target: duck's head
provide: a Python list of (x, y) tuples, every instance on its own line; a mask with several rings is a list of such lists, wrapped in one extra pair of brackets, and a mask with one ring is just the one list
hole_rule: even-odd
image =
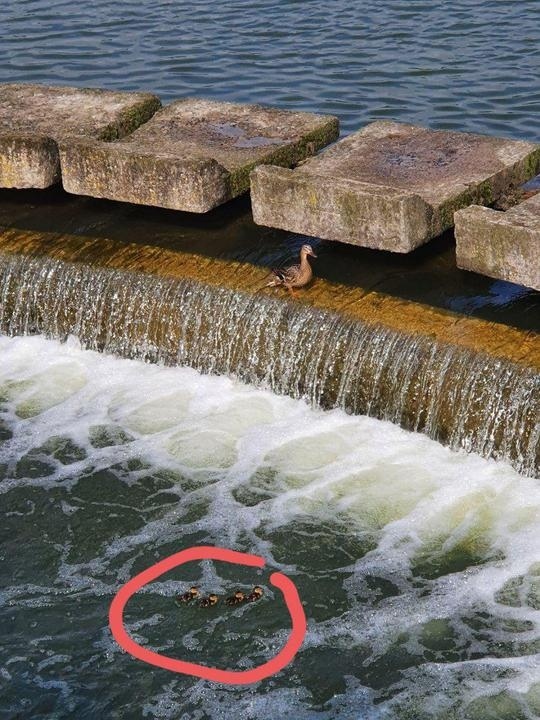
[(215, 605), (218, 601), (218, 595), (213, 593), (209, 595), (208, 598), (210, 605)]
[(238, 590), (234, 593), (234, 598), (238, 601), (243, 601), (245, 597), (245, 595), (242, 591)]
[(314, 253), (312, 246), (308, 244), (304, 244), (301, 248), (301, 252), (300, 250), (301, 255), (305, 257), (309, 255), (315, 258), (318, 256)]
[(263, 590), (262, 587), (258, 586), (255, 586), (253, 589), (253, 594), (260, 598), (263, 594)]
[(198, 587), (194, 586), (192, 586), (189, 590), (189, 595), (193, 598), (197, 597), (199, 595), (199, 591)]

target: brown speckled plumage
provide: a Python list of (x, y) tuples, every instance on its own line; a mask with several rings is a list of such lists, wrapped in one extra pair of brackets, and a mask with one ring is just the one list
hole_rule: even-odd
[(272, 277), (265, 287), (270, 287), (283, 286), (294, 296), (293, 289), (303, 287), (311, 281), (313, 274), (310, 264), (307, 258), (308, 256), (317, 257), (310, 245), (303, 245), (300, 251), (300, 263), (283, 268), (272, 268)]

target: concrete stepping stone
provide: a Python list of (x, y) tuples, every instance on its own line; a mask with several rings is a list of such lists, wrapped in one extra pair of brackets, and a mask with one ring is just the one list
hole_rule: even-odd
[(161, 104), (156, 96), (146, 93), (131, 93), (81, 88), (48, 86), (31, 84), (0, 84), (0, 188), (46, 188), (60, 181), (60, 164), (57, 143), (61, 140), (67, 144), (70, 138), (78, 136), (96, 138), (107, 142), (126, 135), (151, 117)]
[(504, 212), (474, 205), (455, 213), (456, 256), (458, 267), (467, 270), (526, 286), (540, 291), (540, 192), (530, 198)]
[(540, 147), (531, 143), (451, 131), (436, 131), (390, 121), (377, 121), (354, 133), (292, 170), (273, 167), (257, 167), (251, 175), (253, 215), (256, 223), (322, 238), (388, 251), (407, 253), (453, 226), (454, 211), (471, 204), (490, 204), (511, 184), (518, 185), (535, 175), (540, 165)]
[(249, 190), (249, 174), (256, 165), (263, 163), (292, 166), (336, 139), (339, 133), (339, 123), (336, 117), (200, 99), (184, 99), (168, 105), (134, 133), (115, 143), (105, 143), (86, 140), (61, 145), (61, 163), (64, 188), (71, 193), (200, 213), (205, 212)]

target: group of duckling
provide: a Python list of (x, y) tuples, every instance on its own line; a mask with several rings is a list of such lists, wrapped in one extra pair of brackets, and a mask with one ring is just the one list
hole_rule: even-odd
[[(192, 586), (189, 590), (176, 598), (174, 602), (178, 605), (191, 603), (196, 601), (197, 605), (202, 608), (207, 608), (217, 605), (219, 601), (219, 597), (216, 593), (211, 593), (207, 596), (201, 598), (198, 586)], [(229, 606), (236, 606), (245, 603), (255, 602), (262, 598), (264, 592), (260, 586), (255, 586), (250, 593), (247, 594), (240, 590), (236, 590), (233, 595), (226, 598), (224, 602)]]

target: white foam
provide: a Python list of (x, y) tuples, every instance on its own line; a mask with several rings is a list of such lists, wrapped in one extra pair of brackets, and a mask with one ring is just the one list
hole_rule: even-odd
[[(451, 451), (427, 438), (374, 419), (314, 410), (303, 403), (246, 386), (225, 377), (206, 377), (186, 368), (168, 368), (83, 352), (73, 338), (64, 345), (38, 337), (0, 338), (0, 397), (4, 397), (5, 417), (17, 430), (0, 448), (0, 462), (15, 467), (28, 452), (55, 436), (69, 436), (87, 457), (68, 465), (47, 456), (54, 469), (48, 477), (13, 477), (0, 484), (0, 494), (16, 486), (73, 487), (88, 468), (105, 469), (118, 462), (141, 460), (148, 466), (178, 474), (178, 484), (166, 491), (179, 497), (140, 528), (112, 540), (85, 563), (68, 563), (66, 549), (60, 570), (61, 589), (24, 585), (4, 589), (5, 597), (46, 603), (48, 594), (73, 591), (101, 594), (111, 590), (100, 577), (115, 561), (118, 584), (131, 577), (134, 548), (178, 542), (195, 532), (205, 534), (217, 543), (263, 554), (273, 566), (293, 573), (306, 571), (291, 544), (289, 558), (280, 546), (278, 563), (271, 533), (282, 528), (293, 535), (297, 522), (324, 523), (336, 530), (336, 543), (348, 536), (370, 544), (371, 550), (337, 569), (350, 606), (334, 618), (310, 621), (305, 648), (367, 648), (371, 664), (389, 653), (403, 635), (405, 649), (414, 654), (452, 634), (460, 647), (482, 656), (477, 660), (440, 663), (425, 660), (407, 671), (395, 690), (396, 697), (373, 708), (373, 693), (352, 679), (344, 695), (335, 697), (323, 718), (359, 717), (351, 709), (356, 702), (366, 718), (385, 717), (401, 704), (417, 702), (419, 710), (435, 713), (453, 705), (461, 692), (463, 703), (505, 691), (522, 700), (540, 680), (540, 656), (535, 652), (540, 634), (540, 488), (535, 480), (518, 475), (509, 465)], [(203, 682), (179, 693), (174, 682), (148, 703), (145, 711), (148, 717), (178, 717), (178, 697), (194, 704), (203, 716), (238, 708), (239, 696), (233, 692), (211, 693)], [(297, 718), (309, 718), (309, 691), (278, 688), (263, 696), (248, 691), (240, 708), (263, 717), (269, 702)], [(90, 427), (113, 426), (129, 437), (122, 445), (95, 448), (90, 442)], [(465, 553), (471, 557), (452, 571), (419, 580), (416, 568)], [(396, 595), (379, 599), (366, 579), (385, 579), (396, 587)], [(481, 612), (493, 619), (480, 633), (466, 623)], [(491, 648), (515, 642), (515, 650), (487, 659)], [(76, 517), (80, 503), (74, 499), (62, 507), (68, 518)], [(180, 590), (180, 585), (158, 583), (160, 593)], [(139, 476), (135, 470), (121, 479), (135, 485)], [(205, 510), (192, 520), (189, 512), (200, 503)], [(521, 630), (505, 630), (505, 623), (520, 623)], [(220, 581), (207, 568), (207, 583)], [(194, 646), (195, 638), (186, 636), (186, 646)]]

